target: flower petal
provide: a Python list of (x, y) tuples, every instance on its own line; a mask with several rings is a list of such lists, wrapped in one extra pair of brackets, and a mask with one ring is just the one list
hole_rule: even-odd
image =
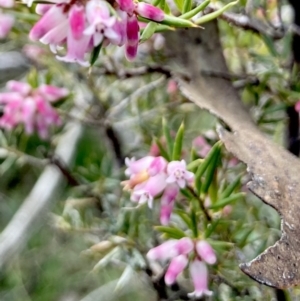
[(209, 264), (213, 264), (215, 263), (217, 259), (215, 253), (215, 252), (209, 243), (203, 240), (196, 242), (196, 250), (198, 254), (201, 258), (202, 259)]
[(208, 272), (206, 264), (203, 262), (198, 260), (194, 260), (190, 265), (190, 274), (195, 288), (194, 292), (187, 294), (191, 298), (200, 298), (205, 295), (210, 297), (213, 293), (212, 292), (208, 290)]
[(174, 258), (173, 258), (169, 266), (165, 275), (165, 283), (168, 285), (172, 285), (176, 280), (176, 279), (180, 273), (184, 270), (188, 263), (188, 258), (184, 255), (180, 255)]

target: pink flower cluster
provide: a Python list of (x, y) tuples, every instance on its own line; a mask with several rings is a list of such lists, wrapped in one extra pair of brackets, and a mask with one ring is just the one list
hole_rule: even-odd
[(4, 106), (3, 115), (0, 119), (0, 126), (4, 128), (11, 129), (20, 124), (24, 124), (26, 133), (30, 134), (37, 130), (40, 137), (44, 139), (48, 137), (48, 128), (52, 125), (60, 125), (61, 122), (58, 114), (50, 104), (70, 94), (66, 88), (60, 88), (49, 85), (42, 85), (36, 89), (33, 89), (29, 84), (16, 81), (9, 81), (6, 86), (9, 92), (0, 93), (0, 104)]
[(186, 164), (184, 160), (168, 162), (162, 157), (147, 156), (139, 160), (131, 159), (126, 158), (125, 162), (127, 167), (125, 174), (131, 178), (127, 181), (124, 181), (123, 184), (125, 189), (131, 190), (131, 200), (140, 204), (146, 203), (147, 202), (150, 208), (152, 208), (152, 204), (155, 197), (161, 196), (161, 201), (160, 222), (164, 225), (168, 224), (173, 208), (176, 196), (178, 195), (180, 188), (184, 188), (187, 185), (192, 185), (194, 180), (194, 174), (186, 169)]
[(38, 4), (36, 8), (36, 12), (42, 15), (41, 19), (37, 22), (31, 30), (29, 35), (32, 40), (39, 40), (45, 44), (49, 44), (51, 49), (55, 54), (62, 46), (67, 45), (67, 54), (63, 57), (56, 55), (57, 59), (69, 62), (76, 62), (84, 66), (90, 65), (85, 59), (85, 54), (89, 52), (95, 47), (100, 45), (105, 46), (111, 43), (120, 46), (125, 45), (125, 51), (127, 59), (131, 60), (136, 57), (139, 39), (139, 27), (137, 17), (138, 15), (157, 22), (164, 20), (164, 14), (162, 10), (149, 4), (132, 0), (117, 0), (110, 2), (102, 0), (83, 0), (79, 1), (67, 0), (54, 0), (54, 4)]
[[(11, 15), (2, 13), (1, 9), (0, 12), (0, 39), (2, 39), (6, 37), (10, 31), (13, 25), (15, 20), (13, 16)], [(0, 0), (0, 7), (10, 8), (13, 7), (14, 3), (14, 1), (12, 0)]]
[[(214, 264), (217, 259), (214, 250), (208, 242), (204, 240), (201, 240), (194, 242), (191, 238), (185, 237), (179, 240), (169, 240), (158, 246), (149, 250), (147, 254), (147, 258), (152, 261), (157, 260), (165, 261), (167, 260), (171, 260), (165, 275), (165, 282), (168, 286), (174, 284), (179, 274), (189, 265), (190, 275), (194, 285), (195, 290), (187, 295), (192, 298), (200, 298), (204, 296), (211, 296), (213, 292), (208, 289), (208, 273), (207, 264)], [(193, 259), (189, 259), (190, 256)]]

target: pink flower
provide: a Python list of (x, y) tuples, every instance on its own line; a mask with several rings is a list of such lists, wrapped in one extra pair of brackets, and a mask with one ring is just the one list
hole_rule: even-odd
[(170, 240), (154, 248), (150, 249), (146, 256), (150, 260), (165, 260), (172, 259), (165, 275), (165, 284), (169, 285), (173, 284), (180, 273), (184, 270), (188, 263), (188, 259), (187, 255), (193, 250), (193, 241), (189, 238), (183, 238), (179, 240)]
[(93, 46), (97, 46), (106, 38), (113, 43), (117, 43), (120, 39), (118, 31), (114, 30), (113, 26), (116, 22), (116, 16), (111, 17), (107, 2), (101, 1), (97, 1), (93, 0), (88, 2), (86, 8), (87, 20), (90, 25), (85, 29), (84, 34), (93, 36)]
[(83, 6), (73, 5), (69, 12), (69, 19), (68, 17), (69, 25), (67, 35), (67, 42), (68, 48), (67, 55), (63, 57), (56, 56), (57, 59), (67, 62), (76, 62), (83, 66), (89, 66), (89, 62), (85, 61), (84, 57), (86, 52), (88, 51), (89, 43), (91, 38), (83, 34), (86, 25), (85, 22), (85, 11)]
[(148, 203), (149, 208), (152, 208), (153, 199), (157, 196), (162, 193), (162, 192), (165, 188), (167, 184), (165, 183), (166, 178), (165, 174), (158, 174), (152, 177), (151, 177), (146, 181), (140, 185), (136, 185), (133, 191), (132, 198), (133, 201), (137, 201), (140, 205), (146, 202)]
[(208, 286), (208, 272), (207, 267), (205, 263), (196, 259), (190, 265), (190, 274), (193, 281), (194, 286), (195, 290), (187, 295), (191, 298), (200, 298), (204, 296), (210, 296), (213, 294), (212, 291), (209, 291)]
[(189, 263), (189, 255), (193, 252), (195, 258), (189, 265), (190, 273), (195, 289), (194, 291), (187, 296), (199, 298), (204, 295), (208, 296), (212, 295), (212, 292), (208, 290), (208, 272), (206, 263), (213, 264), (216, 262), (216, 258), (213, 248), (205, 241), (199, 241), (194, 243), (191, 238), (185, 237), (178, 240), (170, 240), (154, 248), (150, 249), (146, 256), (150, 260), (171, 260), (165, 276), (165, 283), (168, 285), (172, 285), (176, 280), (178, 276), (185, 268)]
[(138, 2), (136, 5), (136, 7), (135, 12), (139, 15), (145, 18), (155, 21), (159, 22), (164, 20), (164, 12), (160, 9), (150, 4), (142, 2)]
[(65, 88), (61, 88), (54, 86), (50, 85), (46, 85), (42, 84), (44, 85), (39, 86), (38, 90), (41, 95), (50, 102), (54, 102), (69, 95), (69, 91)]
[(15, 81), (9, 81), (7, 84), (7, 89), (11, 92), (0, 93), (0, 103), (4, 105), (4, 113), (0, 120), (0, 126), (8, 129), (12, 129), (19, 124), (24, 124), (25, 130), (28, 134), (32, 134), (36, 129), (41, 137), (44, 139), (48, 137), (48, 128), (52, 125), (60, 125), (60, 119), (58, 114), (52, 107), (50, 103), (58, 100), (68, 94), (68, 90), (52, 86), (42, 85), (40, 88), (34, 89), (26, 83)]
[(13, 25), (15, 20), (13, 16), (6, 14), (1, 13), (1, 10), (0, 13), (0, 39), (5, 38), (7, 36), (11, 29)]
[(165, 190), (162, 196), (161, 201), (160, 217), (160, 221), (162, 225), (167, 225), (169, 222), (175, 201), (176, 198), (179, 192), (179, 190), (178, 186), (173, 184), (168, 184), (170, 185), (167, 185)]
[[(149, 178), (159, 174), (165, 174), (165, 170), (167, 165), (167, 161), (162, 157), (156, 157), (148, 156), (136, 161), (133, 157), (132, 159), (126, 158), (124, 163), (129, 167), (125, 170), (125, 174), (131, 178), (127, 183), (129, 188), (134, 188), (138, 184), (142, 183), (149, 179)], [(165, 179), (159, 179), (165, 183)]]
[(139, 26), (137, 18), (137, 15), (147, 18), (151, 20), (159, 22), (164, 19), (164, 12), (160, 9), (150, 4), (145, 3), (141, 2), (135, 2), (132, 0), (117, 0), (118, 5), (120, 10), (127, 13), (126, 29), (126, 33), (125, 52), (127, 60), (132, 60), (136, 57), (139, 39)]
[(128, 15), (127, 19), (126, 30), (126, 35), (127, 39), (125, 45), (125, 50), (126, 58), (130, 61), (134, 59), (136, 57), (139, 39), (139, 28), (138, 21), (136, 15)]
[(174, 79), (170, 79), (168, 82), (167, 87), (167, 93), (170, 94), (174, 94), (178, 91), (178, 87), (177, 83)]
[(192, 184), (194, 180), (194, 174), (191, 172), (187, 171), (186, 166), (186, 164), (184, 160), (180, 160), (182, 161), (173, 161), (169, 163), (167, 169), (168, 177), (166, 181), (169, 183), (177, 183), (180, 188), (184, 188), (187, 184)]
[(17, 92), (24, 96), (26, 96), (31, 90), (32, 89), (30, 85), (27, 83), (12, 80), (8, 82), (7, 82), (6, 86), (8, 90), (15, 92)]
[(160, 245), (149, 250), (149, 251), (146, 256), (147, 256), (148, 259), (153, 261), (160, 260), (166, 260), (174, 257), (178, 255), (177, 249), (176, 248), (177, 240), (168, 240)]
[(128, 176), (133, 176), (131, 175), (137, 174), (148, 169), (149, 168), (151, 163), (153, 162), (154, 158), (153, 156), (145, 156), (147, 157), (143, 157), (143, 158), (136, 161), (135, 158), (130, 158), (132, 159), (127, 158), (125, 159), (125, 163), (127, 167), (126, 171), (125, 169), (125, 174)]
[(131, 178), (126, 181), (122, 182), (124, 189), (131, 190), (131, 200), (140, 204), (147, 203), (150, 208), (152, 208), (153, 200), (162, 194), (161, 201), (160, 221), (163, 225), (167, 225), (169, 223), (175, 200), (179, 192), (179, 188), (185, 187), (186, 183), (191, 184), (194, 178), (194, 174), (186, 170), (186, 165), (184, 160), (180, 161), (173, 161), (169, 163), (162, 157), (147, 156), (139, 160), (126, 158), (124, 163), (128, 166), (124, 173)]
[(51, 4), (40, 4), (40, 3), (36, 5), (36, 13), (40, 15), (44, 15), (52, 6)]
[(215, 253), (213, 249), (209, 243), (203, 240), (196, 242), (196, 250), (201, 259), (202, 259), (209, 264), (213, 264), (217, 261)]
[(47, 6), (37, 6), (38, 12), (43, 14), (41, 19), (37, 22), (31, 30), (29, 36), (33, 40), (39, 40), (45, 44), (49, 44), (52, 51), (56, 53), (58, 47), (62, 46), (65, 42), (67, 45), (67, 54), (62, 57), (57, 55), (56, 58), (63, 61), (70, 62), (76, 62), (84, 66), (88, 66), (90, 64), (85, 59), (85, 54), (89, 49), (89, 45), (91, 37), (83, 34), (86, 27), (86, 22), (85, 7), (77, 4), (70, 5), (63, 0), (60, 4), (53, 4), (51, 8)]
[(183, 255), (180, 255), (172, 259), (168, 268), (165, 275), (165, 283), (168, 285), (172, 285), (176, 280), (179, 274), (184, 270), (188, 263), (188, 259), (187, 257)]
[(62, 0), (53, 0), (54, 4), (38, 4), (35, 11), (43, 17), (36, 23), (30, 32), (30, 38), (33, 40), (40, 40), (43, 44), (50, 44), (50, 48), (55, 54), (62, 46), (66, 45), (67, 54), (63, 56), (56, 55), (57, 59), (68, 62), (76, 62), (84, 66), (89, 66), (89, 63), (85, 60), (85, 56), (92, 48), (101, 45), (104, 47), (111, 43), (115, 45), (122, 46), (125, 44), (126, 57), (131, 60), (136, 56), (139, 39), (139, 27), (137, 19), (137, 15), (159, 22), (164, 19), (164, 14), (162, 10), (146, 3), (142, 3), (131, 0), (117, 0), (113, 6), (117, 8), (114, 13), (112, 8), (106, 1), (98, 0), (82, 1)]
[(193, 241), (189, 238), (185, 237), (179, 240), (169, 240), (154, 248), (150, 249), (146, 256), (150, 260), (165, 260), (170, 259), (176, 257), (180, 255), (186, 255), (190, 253), (193, 250), (194, 246)]

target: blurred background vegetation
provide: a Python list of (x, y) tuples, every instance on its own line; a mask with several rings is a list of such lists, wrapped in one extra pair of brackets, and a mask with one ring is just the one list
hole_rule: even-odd
[[(42, 217), (24, 250), (0, 271), (0, 300), (7, 301), (56, 301), (157, 300), (157, 288), (149, 275), (144, 255), (157, 242), (160, 235), (152, 226), (158, 224), (156, 207), (153, 212), (144, 207), (133, 210), (127, 193), (122, 191), (120, 181), (124, 180), (124, 157), (141, 157), (149, 153), (155, 139), (163, 136), (161, 122), (164, 115), (173, 136), (183, 120), (185, 124), (184, 157), (188, 158), (195, 138), (202, 135), (211, 146), (218, 140), (215, 130), (218, 120), (207, 112), (200, 109), (182, 96), (172, 78), (158, 70), (143, 69), (144, 66), (157, 66), (163, 58), (163, 48), (157, 47), (159, 38), (163, 45), (163, 36), (157, 36), (141, 45), (138, 59), (133, 63), (124, 62), (119, 49), (108, 48), (106, 55), (101, 56), (90, 72), (75, 65), (67, 65), (57, 61), (49, 50), (36, 43), (40, 55), (27, 58), (25, 63), (1, 81), (3, 87), (7, 79), (36, 79), (67, 87), (73, 96), (57, 106), (65, 122), (79, 121), (83, 130), (72, 166), (65, 169), (69, 176), (59, 191), (55, 191), (55, 200), (49, 212)], [(293, 9), (287, 1), (254, 1), (242, 1), (231, 10), (232, 14), (218, 20), (222, 45), (230, 73), (216, 76), (227, 77), (239, 91), (243, 101), (260, 129), (277, 143), (289, 147), (289, 119), (288, 108), (292, 108), (300, 98), (300, 88), (296, 74), (297, 64), (293, 64), (292, 30), (287, 30), (293, 22)], [(242, 162), (230, 166), (231, 155), (223, 149), (215, 177), (215, 189), (219, 191), (239, 177), (240, 181), (235, 191), (245, 191), (246, 196), (231, 204), (231, 212), (227, 215), (217, 212), (221, 216), (212, 236), (217, 240), (227, 241), (229, 245), (215, 246), (218, 256), (218, 265), (212, 267), (211, 287), (215, 294), (210, 300), (297, 300), (298, 289), (281, 293), (273, 289), (258, 284), (243, 274), (238, 267), (238, 263), (252, 259), (280, 237), (280, 220), (278, 214), (249, 193), (245, 185), (249, 179)], [(36, 136), (27, 137), (21, 127), (11, 132), (4, 131), (0, 133), (1, 148), (0, 155), (0, 230), (4, 229), (20, 206), (41, 174), (44, 160), (52, 157), (63, 128), (54, 129), (51, 141), (42, 141)], [(37, 17), (32, 13), (35, 9), (21, 6), (14, 12), (17, 20), (12, 32), (0, 45), (0, 66), (4, 62), (2, 54), (22, 50), (28, 43), (27, 34), (32, 23)], [(228, 20), (242, 14), (277, 33), (286, 30), (279, 39), (238, 26)], [(110, 241), (115, 239), (113, 247), (106, 250), (91, 251), (90, 247), (102, 241)], [(213, 5), (224, 4), (231, 1), (212, 1)], [(175, 216), (173, 222), (179, 225), (183, 222)], [(23, 154), (37, 158), (39, 162), (34, 162)], [(183, 281), (182, 286), (189, 290), (191, 285)], [(74, 114), (74, 107), (85, 114)], [(169, 300), (182, 300), (180, 296)]]

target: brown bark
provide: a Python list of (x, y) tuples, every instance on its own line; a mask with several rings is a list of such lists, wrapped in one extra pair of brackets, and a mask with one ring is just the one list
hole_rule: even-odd
[(248, 173), (252, 176), (252, 181), (248, 184), (251, 191), (267, 204), (275, 208), (279, 213), (282, 219), (282, 236), (278, 242), (249, 263), (240, 264), (241, 269), (252, 278), (264, 284), (279, 288), (286, 288), (300, 283), (299, 261), (300, 255), (300, 163), (298, 159), (281, 147), (275, 144), (263, 135), (255, 125), (241, 101), (237, 92), (228, 80), (204, 75), (211, 71), (223, 73), (228, 73), (222, 52), (216, 21), (205, 25), (205, 30), (195, 29), (184, 30), (168, 33), (166, 39), (168, 52), (168, 63), (174, 71), (174, 75), (178, 82), (181, 90), (184, 95), (200, 107), (208, 110), (221, 119), (228, 125), (232, 132), (219, 127), (219, 134), (227, 149), (248, 165)]

